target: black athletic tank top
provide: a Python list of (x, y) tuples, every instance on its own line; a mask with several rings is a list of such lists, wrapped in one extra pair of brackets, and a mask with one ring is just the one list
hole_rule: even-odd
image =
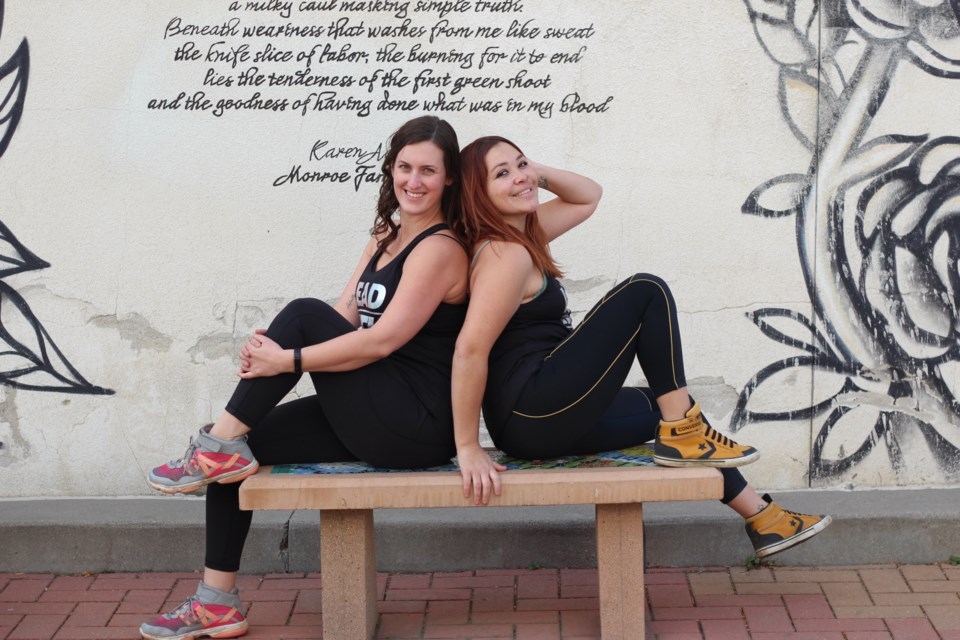
[[(449, 304), (442, 301), (429, 320), (413, 338), (389, 356), (389, 360), (418, 397), (436, 418), (451, 421), (450, 384), (452, 361), (456, 340), (466, 315), (467, 304)], [(379, 249), (368, 263), (360, 276), (355, 295), (358, 305), (361, 329), (370, 327), (380, 318), (394, 296), (401, 280), (405, 261), (414, 248), (426, 237), (448, 228), (445, 224), (437, 224), (423, 231), (386, 265), (376, 270), (376, 265), (383, 253)]]
[(554, 276), (544, 276), (545, 284), (540, 293), (530, 301), (520, 305), (491, 349), (487, 383), (483, 403), (484, 421), (494, 439), (511, 413), (526, 383), (541, 367), (545, 359), (572, 331), (570, 315), (567, 306), (567, 297), (561, 284)]

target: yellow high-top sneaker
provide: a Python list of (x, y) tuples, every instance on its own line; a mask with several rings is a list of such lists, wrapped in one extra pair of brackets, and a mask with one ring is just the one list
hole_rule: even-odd
[(702, 466), (711, 467), (735, 467), (747, 464), (756, 460), (760, 454), (755, 448), (739, 444), (714, 430), (703, 418), (698, 402), (694, 402), (693, 406), (686, 414), (684, 419), (669, 422), (661, 421), (654, 445), (654, 461), (662, 466), (679, 467)]
[(791, 512), (783, 509), (767, 495), (762, 498), (770, 504), (755, 515), (746, 519), (745, 527), (758, 559), (767, 557), (785, 550), (814, 536), (831, 524), (832, 518), (828, 515), (809, 515)]

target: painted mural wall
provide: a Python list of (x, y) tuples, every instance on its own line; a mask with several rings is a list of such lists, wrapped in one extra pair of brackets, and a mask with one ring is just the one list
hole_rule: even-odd
[[(514, 138), (533, 159), (583, 172), (603, 184), (605, 196), (594, 218), (555, 244), (576, 321), (612, 284), (637, 271), (658, 273), (672, 285), (679, 308), (689, 383), (713, 422), (764, 453), (745, 475), (761, 489), (956, 485), (960, 474), (960, 0), (587, 0), (577, 3), (554, 0), (156, 0), (0, 0), (0, 497), (146, 495), (145, 470), (181, 454), (190, 434), (219, 413), (234, 384), (239, 345), (293, 297), (334, 300), (352, 271), (371, 227), (385, 140), (406, 119), (427, 112), (449, 119), (463, 144), (482, 134)], [(630, 383), (644, 383), (638, 366)], [(307, 380), (294, 393), (311, 393)]]

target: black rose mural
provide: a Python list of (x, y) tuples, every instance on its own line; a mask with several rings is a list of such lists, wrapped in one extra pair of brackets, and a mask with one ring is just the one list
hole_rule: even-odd
[[(39, 258), (26, 248), (6, 225), (0, 222), (0, 385), (29, 390), (90, 394), (112, 394), (111, 390), (92, 385), (71, 365), (25, 300), (17, 291), (2, 279), (17, 273), (49, 267), (49, 263)], [(25, 101), (29, 66), (28, 40), (24, 39), (11, 57), (0, 66), (0, 158), (5, 153), (20, 121)], [(4, 1), (0, 0), (0, 36), (2, 36)]]
[[(934, 460), (941, 474), (956, 478), (960, 468), (960, 137), (886, 134), (866, 139), (871, 124), (883, 105), (899, 65), (910, 64), (937, 78), (960, 79), (960, 0), (791, 0), (781, 1), (745, 0), (758, 40), (769, 57), (780, 67), (779, 96), (782, 115), (799, 142), (813, 152), (808, 171), (773, 177), (749, 194), (742, 212), (766, 218), (795, 216), (799, 259), (812, 305), (812, 318), (789, 309), (764, 308), (748, 315), (767, 337), (803, 352), (763, 367), (744, 387), (730, 424), (733, 431), (758, 421), (813, 420), (814, 430), (809, 472), (812, 479), (836, 477), (856, 467), (872, 452), (882, 447), (898, 475), (908, 467), (904, 441), (924, 444), (923, 460)], [(815, 378), (814, 394), (805, 405), (769, 410), (803, 372)]]

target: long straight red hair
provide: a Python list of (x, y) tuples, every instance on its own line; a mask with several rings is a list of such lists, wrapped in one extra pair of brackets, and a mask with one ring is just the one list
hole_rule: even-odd
[(493, 147), (501, 143), (508, 144), (522, 155), (522, 151), (513, 142), (498, 136), (486, 136), (475, 140), (461, 150), (462, 189), (461, 194), (461, 215), (454, 227), (454, 231), (459, 234), (471, 251), (475, 250), (479, 243), (488, 240), (498, 240), (515, 242), (524, 246), (538, 270), (556, 277), (563, 275), (550, 254), (545, 234), (538, 221), (536, 212), (527, 216), (524, 230), (520, 231), (506, 222), (505, 218), (492, 202), (486, 190), (487, 178), (486, 156)]

